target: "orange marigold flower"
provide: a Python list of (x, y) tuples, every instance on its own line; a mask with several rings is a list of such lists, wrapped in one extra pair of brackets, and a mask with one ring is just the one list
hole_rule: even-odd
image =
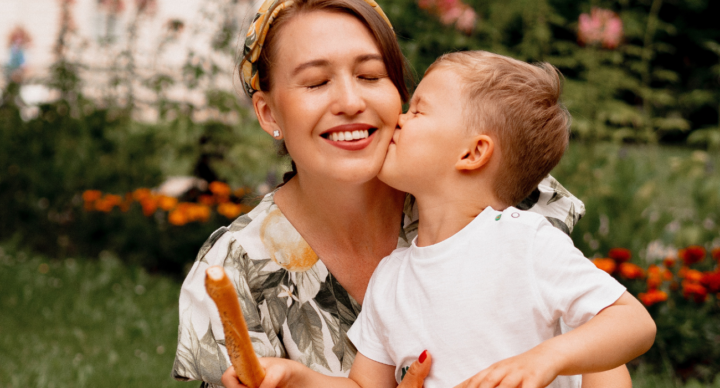
[(668, 257), (663, 260), (663, 264), (666, 268), (670, 268), (674, 267), (676, 261), (675, 259), (671, 257)]
[(631, 259), (632, 255), (630, 250), (623, 248), (612, 248), (609, 252), (609, 257), (619, 263), (627, 262)]
[(704, 247), (696, 245), (690, 246), (684, 249), (679, 250), (678, 257), (687, 265), (691, 265), (703, 261), (706, 255), (706, 251)]
[(172, 197), (163, 195), (160, 195), (157, 199), (158, 207), (159, 207), (163, 210), (167, 211), (172, 210), (176, 206), (178, 202), (177, 198)]
[(139, 188), (135, 190), (134, 190), (132, 194), (132, 196), (136, 201), (140, 202), (145, 199), (152, 197), (152, 193), (149, 189), (145, 188)]
[(172, 224), (177, 226), (181, 226), (187, 224), (188, 220), (187, 214), (183, 211), (179, 209), (174, 209), (176, 210), (171, 211), (168, 216), (168, 221)]
[(217, 207), (217, 212), (222, 215), (229, 219), (233, 219), (238, 217), (242, 212), (243, 208), (241, 205), (230, 202), (225, 203), (221, 204)]
[(215, 204), (215, 200), (213, 196), (209, 195), (200, 195), (198, 198), (198, 202), (201, 204), (208, 206), (211, 206)]
[(92, 202), (97, 200), (101, 198), (102, 196), (102, 192), (98, 190), (87, 190), (83, 192), (82, 197), (85, 202)]
[(113, 206), (118, 206), (123, 203), (123, 199), (121, 196), (112, 194), (108, 194), (106, 195), (105, 196), (105, 200)]
[(211, 210), (210, 207), (203, 205), (195, 205), (193, 211), (193, 220), (198, 221), (205, 222), (209, 220), (211, 214)]
[(720, 247), (719, 247), (712, 249), (711, 254), (713, 259), (720, 262)]
[(720, 291), (720, 270), (717, 270), (713, 272), (708, 272), (703, 274), (700, 280), (700, 284), (701, 284), (705, 287), (711, 292), (715, 293)]
[(682, 284), (683, 290), (683, 296), (687, 299), (693, 298), (695, 302), (700, 303), (705, 301), (707, 297), (707, 289), (703, 286), (697, 283), (692, 282), (688, 281), (684, 281)]
[(615, 261), (611, 259), (607, 258), (597, 258), (592, 260), (592, 261), (596, 266), (598, 268), (610, 274), (614, 273), (615, 270), (617, 265)]
[(646, 306), (650, 306), (657, 303), (665, 301), (668, 299), (668, 295), (666, 292), (658, 290), (650, 290), (646, 293), (641, 293), (637, 296)]
[(153, 196), (148, 197), (144, 198), (140, 201), (143, 211), (143, 214), (148, 217), (153, 215), (156, 211), (158, 206), (157, 201)]
[(643, 278), (645, 274), (642, 268), (632, 263), (621, 263), (619, 267), (619, 271), (621, 276), (628, 279), (636, 279)]
[(213, 181), (215, 182), (210, 183), (209, 188), (210, 191), (214, 194), (221, 197), (226, 197), (230, 195), (231, 191), (230, 187), (225, 183), (217, 181)]
[(698, 271), (699, 270), (690, 269), (687, 267), (682, 267), (679, 273), (678, 272), (678, 276), (686, 280), (687, 281), (696, 283), (700, 282), (701, 279), (703, 275), (702, 272)]

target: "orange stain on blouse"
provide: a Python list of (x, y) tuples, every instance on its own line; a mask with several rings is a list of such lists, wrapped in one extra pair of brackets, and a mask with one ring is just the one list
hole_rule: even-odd
[(280, 210), (276, 208), (268, 214), (263, 223), (260, 230), (260, 236), (273, 261), (289, 271), (298, 272), (303, 272), (309, 270), (319, 259), (317, 255), (297, 231), (284, 216)]

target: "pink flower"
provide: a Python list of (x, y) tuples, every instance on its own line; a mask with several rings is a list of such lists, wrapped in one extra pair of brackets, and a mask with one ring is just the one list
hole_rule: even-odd
[(590, 15), (586, 14), (581, 14), (578, 21), (578, 42), (583, 45), (601, 44), (603, 48), (614, 49), (619, 45), (623, 36), (623, 26), (622, 21), (616, 13), (606, 9), (596, 8), (592, 8)]
[(471, 34), (477, 24), (478, 16), (474, 9), (460, 0), (418, 0), (418, 6), (423, 9), (439, 17), (440, 21), (446, 25), (455, 25), (455, 28), (466, 34)]
[(475, 27), (477, 23), (477, 15), (472, 8), (469, 7), (461, 14), (456, 23), (456, 28), (461, 31), (467, 34), (471, 34)]

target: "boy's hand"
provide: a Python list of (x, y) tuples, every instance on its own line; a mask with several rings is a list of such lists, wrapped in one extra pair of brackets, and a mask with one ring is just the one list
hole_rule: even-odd
[(455, 387), (458, 388), (514, 388), (518, 387), (527, 388), (543, 388), (550, 384), (557, 376), (556, 369), (552, 362), (552, 358), (545, 353), (536, 351), (536, 348), (532, 350), (496, 363)]
[[(293, 374), (298, 372), (297, 366), (301, 365), (295, 361), (281, 358), (260, 358), (259, 361), (265, 372), (265, 378), (259, 388), (281, 388), (290, 386), (290, 382)], [(234, 367), (230, 366), (222, 376), (221, 381), (226, 388), (248, 388), (240, 383)]]

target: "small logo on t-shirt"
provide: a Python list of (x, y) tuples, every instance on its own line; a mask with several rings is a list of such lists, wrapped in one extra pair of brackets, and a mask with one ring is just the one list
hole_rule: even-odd
[(401, 381), (403, 380), (406, 374), (409, 369), (409, 366), (406, 366), (401, 369)]
[(501, 219), (502, 215), (503, 214), (499, 214), (495, 219), (497, 221), (499, 221)]

